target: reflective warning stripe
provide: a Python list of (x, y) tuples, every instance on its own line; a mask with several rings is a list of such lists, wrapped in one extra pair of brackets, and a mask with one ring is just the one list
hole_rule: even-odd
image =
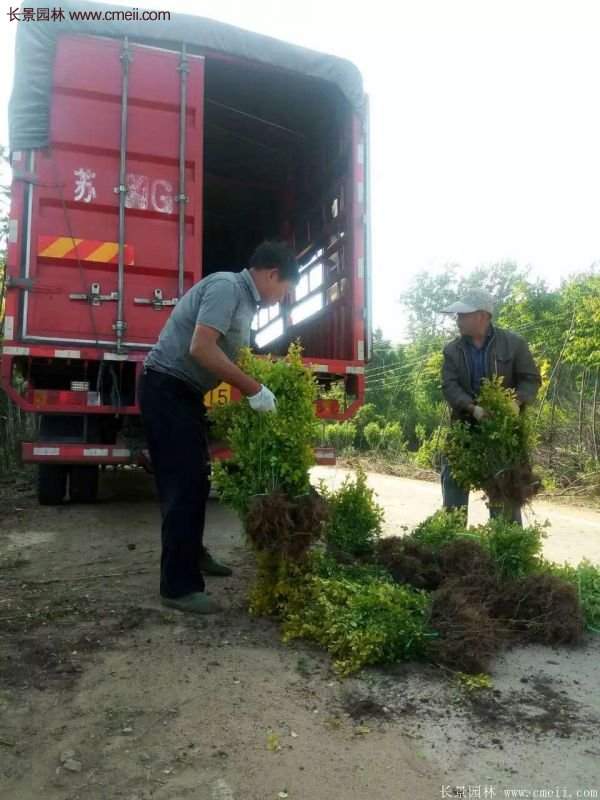
[(57, 358), (80, 359), (81, 355), (80, 350), (64, 350), (54, 349), (54, 356)]
[[(46, 258), (56, 258), (96, 262), (101, 263), (118, 263), (119, 243), (58, 236), (38, 236), (38, 256)], [(126, 244), (124, 248), (124, 260), (126, 265), (134, 265), (134, 246)]]
[(68, 445), (64, 447), (54, 446), (50, 447), (38, 446), (33, 446), (31, 453), (35, 456), (52, 457), (62, 456), (64, 458), (74, 457), (99, 458), (126, 459), (131, 458), (132, 453), (130, 449), (113, 447), (114, 448), (97, 448), (74, 445)]
[(53, 456), (60, 455), (60, 448), (56, 447), (33, 447), (33, 454), (37, 456)]
[(4, 338), (7, 340), (12, 340), (14, 336), (14, 316), (10, 315), (6, 315), (4, 319)]

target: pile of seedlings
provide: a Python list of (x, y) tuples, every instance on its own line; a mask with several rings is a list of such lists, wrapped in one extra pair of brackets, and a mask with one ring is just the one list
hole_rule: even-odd
[(430, 625), (439, 635), (430, 648), (430, 657), (452, 668), (475, 673), (488, 671), (496, 655), (501, 649), (514, 644), (538, 643), (550, 645), (576, 645), (582, 640), (585, 626), (584, 615), (576, 587), (557, 576), (548, 573), (540, 556), (544, 531), (537, 525), (526, 529), (500, 518), (474, 529), (468, 529), (460, 512), (449, 513), (440, 511), (421, 524), (410, 536), (383, 539), (376, 548), (375, 559), (395, 580), (432, 592)]
[[(240, 366), (274, 391), (279, 403), (276, 414), (256, 415), (244, 401), (211, 411), (219, 436), (227, 441), (233, 453), (232, 461), (215, 465), (214, 480), (222, 498), (237, 509), (257, 561), (256, 579), (250, 593), (250, 611), (257, 615), (274, 615), (280, 620), (285, 641), (299, 638), (316, 642), (330, 653), (337, 673), (345, 676), (369, 664), (384, 664), (406, 659), (429, 659), (462, 672), (479, 673), (489, 670), (496, 654), (505, 646), (529, 642), (558, 645), (580, 643), (585, 628), (600, 627), (600, 569), (584, 562), (579, 568), (551, 565), (542, 558), (543, 527), (533, 526), (525, 529), (498, 516), (486, 525), (468, 529), (464, 513), (439, 511), (406, 536), (381, 538), (383, 513), (360, 468), (335, 491), (311, 486), (309, 476), (316, 431), (314, 404), (317, 389), (311, 372), (303, 365), (299, 345), (292, 345), (285, 360), (260, 359), (244, 351)], [(496, 459), (482, 456), (477, 444), (464, 448), (460, 433), (449, 447), (457, 478), (486, 489), (491, 505), (515, 501), (517, 493), (508, 487), (527, 466), (527, 429), (507, 405), (511, 395), (493, 380), (482, 389), (482, 399), (495, 414), (481, 425), (481, 436), (497, 434), (503, 418), (502, 431), (509, 434), (509, 444)], [(485, 466), (487, 478), (474, 480), (476, 458)], [(531, 487), (518, 496), (531, 495)]]

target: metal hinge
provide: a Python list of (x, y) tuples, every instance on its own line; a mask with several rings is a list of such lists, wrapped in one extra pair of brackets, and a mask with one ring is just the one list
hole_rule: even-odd
[(16, 288), (26, 290), (33, 290), (34, 286), (34, 281), (30, 278), (24, 278), (9, 276), (7, 276), (5, 283), (7, 289)]
[(12, 175), (12, 181), (20, 181), (33, 185), (37, 185), (41, 182), (39, 176), (34, 173), (25, 171), (13, 170)]
[(175, 306), (177, 302), (177, 298), (168, 299), (163, 299), (163, 294), (161, 288), (156, 288), (153, 293), (153, 297), (149, 298), (134, 298), (134, 304), (141, 305), (152, 305), (156, 310), (164, 307)]
[(74, 300), (81, 300), (86, 301), (95, 306), (99, 306), (102, 302), (109, 301), (118, 301), (118, 292), (114, 291), (109, 294), (101, 294), (101, 288), (99, 283), (92, 283), (90, 289), (90, 293), (73, 293), (69, 294), (69, 299)]

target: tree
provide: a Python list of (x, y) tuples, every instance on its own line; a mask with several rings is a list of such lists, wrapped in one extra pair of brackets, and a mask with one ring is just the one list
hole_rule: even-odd
[(549, 291), (545, 282), (541, 280), (531, 283), (524, 279), (520, 279), (516, 283), (498, 315), (498, 321), (501, 326), (522, 334), (527, 340), (535, 356), (547, 359), (555, 363), (561, 351), (565, 334), (569, 327), (571, 314), (564, 306), (564, 299), (561, 292)]
[(448, 265), (442, 274), (432, 274), (422, 270), (416, 275), (408, 289), (401, 295), (400, 302), (408, 310), (408, 333), (413, 340), (425, 337), (434, 337), (442, 335), (448, 331), (450, 320), (439, 313), (441, 309), (449, 305), (456, 300), (458, 284), (457, 272), (458, 265)]
[(442, 314), (441, 310), (459, 299), (471, 290), (485, 288), (494, 298), (496, 315), (501, 314), (507, 301), (511, 296), (516, 286), (525, 280), (526, 272), (513, 262), (507, 261), (479, 267), (470, 273), (460, 274), (460, 267), (454, 264), (448, 265), (442, 274), (433, 274), (423, 271), (417, 274), (408, 290), (401, 297), (401, 303), (407, 308), (409, 317), (408, 331), (412, 339), (419, 339), (423, 337), (438, 337), (450, 333), (454, 328), (453, 320)]

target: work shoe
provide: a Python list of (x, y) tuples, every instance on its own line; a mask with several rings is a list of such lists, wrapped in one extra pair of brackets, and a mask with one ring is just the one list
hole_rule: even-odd
[(204, 549), (199, 562), (201, 572), (209, 576), (228, 577), (233, 574), (232, 569), (225, 565), (217, 561), (213, 558), (208, 550)]
[(222, 610), (220, 605), (203, 592), (196, 592), (177, 598), (171, 598), (161, 597), (161, 605), (190, 613), (201, 614), (208, 614), (217, 613)]

